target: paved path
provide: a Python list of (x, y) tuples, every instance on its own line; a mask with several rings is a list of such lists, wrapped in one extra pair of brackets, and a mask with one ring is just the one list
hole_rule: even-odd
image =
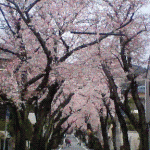
[(84, 147), (82, 143), (81, 146), (79, 145), (78, 144), (79, 141), (78, 140), (74, 135), (67, 135), (67, 139), (68, 137), (71, 141), (71, 146), (69, 146), (69, 147), (64, 144), (66, 143), (64, 143), (62, 148), (58, 149), (61, 150), (87, 150), (89, 149), (85, 148), (85, 145)]

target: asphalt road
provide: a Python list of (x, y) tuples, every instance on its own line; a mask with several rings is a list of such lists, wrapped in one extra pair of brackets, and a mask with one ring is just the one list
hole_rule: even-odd
[(73, 135), (67, 135), (66, 137), (71, 140), (71, 146), (67, 147), (69, 146), (66, 146), (65, 141), (64, 143), (62, 147), (63, 148), (58, 149), (61, 150), (88, 150), (85, 146), (84, 147), (82, 143), (81, 146), (78, 144), (79, 142), (77, 138), (72, 134)]

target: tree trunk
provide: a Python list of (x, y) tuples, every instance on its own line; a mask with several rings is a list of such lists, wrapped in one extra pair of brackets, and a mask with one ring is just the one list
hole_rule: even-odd
[(20, 144), (20, 149), (18, 150), (26, 150), (26, 135), (24, 129), (25, 128), (23, 128), (20, 133), (20, 141), (19, 146)]
[(125, 120), (122, 114), (121, 113), (120, 109), (116, 101), (115, 103), (115, 107), (116, 113), (118, 117), (118, 119), (120, 123), (121, 128), (123, 135), (123, 142), (124, 150), (130, 150), (130, 146), (128, 138), (128, 131)]
[(16, 131), (15, 144), (15, 150), (19, 150), (20, 149), (19, 145), (20, 141), (20, 132), (18, 131)]
[(35, 128), (33, 134), (34, 134), (31, 140), (30, 149), (31, 150), (37, 150), (35, 149), (39, 150), (38, 149), (44, 150), (45, 148), (45, 143), (43, 143), (42, 135), (41, 128), (41, 124), (36, 123), (35, 126)]
[(117, 123), (113, 122), (112, 134), (113, 138), (112, 136), (114, 150), (117, 150), (116, 141), (116, 124)]
[(26, 136), (24, 128), (23, 127), (18, 131), (16, 132), (15, 143), (15, 150), (26, 150)]
[(105, 150), (109, 150), (110, 149), (109, 146), (109, 141), (107, 131), (107, 123), (105, 121), (103, 116), (101, 116), (100, 119), (102, 131), (103, 138), (104, 144), (104, 148)]
[(102, 68), (108, 80), (109, 87), (110, 91), (110, 97), (114, 102), (115, 106), (115, 110), (119, 121), (120, 123), (123, 135), (123, 142), (125, 149), (126, 150), (130, 150), (130, 146), (128, 138), (128, 130), (126, 124), (125, 119), (121, 112), (120, 104), (120, 100), (117, 89), (117, 85), (116, 85), (112, 75), (110, 71), (108, 66), (105, 64), (101, 64), (102, 66)]
[(133, 99), (138, 110), (139, 114), (139, 124), (138, 122), (139, 126), (138, 131), (140, 138), (140, 144), (139, 149), (142, 150), (149, 150), (148, 145), (148, 127), (146, 121), (145, 110), (143, 105), (138, 94), (137, 86), (138, 88), (138, 86), (135, 80), (133, 79), (132, 78), (131, 87), (131, 91)]
[(139, 150), (149, 150), (148, 141), (148, 132), (147, 128), (146, 131), (143, 131), (142, 127), (141, 130), (139, 134), (140, 140)]
[(142, 123), (139, 125), (139, 135), (140, 141), (139, 150), (149, 150), (148, 137), (148, 126), (146, 124)]

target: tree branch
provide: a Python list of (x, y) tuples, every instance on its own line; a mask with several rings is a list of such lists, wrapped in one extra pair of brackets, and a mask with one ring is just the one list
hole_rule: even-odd
[(3, 4), (5, 3), (0, 3), (0, 5), (11, 8), (12, 9), (17, 10), (13, 7), (12, 7), (9, 5)]
[(115, 14), (118, 19), (118, 13), (116, 9), (112, 4), (112, 3), (107, 0), (102, 0), (105, 2), (112, 8), (115, 13)]
[(0, 49), (1, 50), (4, 52), (12, 54), (18, 57), (19, 59), (20, 57), (19, 53), (16, 53), (10, 50), (2, 48), (1, 46)]
[(123, 63), (122, 65), (121, 61), (117, 55), (112, 53), (118, 61), (121, 67), (122, 69), (123, 67)]
[[(29, 25), (29, 18), (27, 19), (25, 18), (19, 7), (14, 1), (8, 0), (6, 1), (8, 1), (14, 5), (16, 7), (16, 11), (18, 12), (25, 23), (35, 36), (38, 40), (43, 49), (44, 52), (47, 58), (47, 68), (52, 62), (52, 57), (50, 57), (51, 55), (51, 53), (48, 49), (46, 45), (46, 43), (43, 38), (42, 38), (40, 33), (36, 31), (36, 29), (31, 25)], [(35, 3), (36, 3), (40, 0), (36, 0)]]
[(125, 48), (128, 43), (137, 36), (143, 32), (147, 30), (146, 29), (142, 29), (144, 30), (141, 30), (129, 38), (127, 40), (123, 41), (124, 40), (121, 36), (120, 38), (121, 50), (121, 57), (123, 65), (124, 70), (125, 72), (129, 72), (129, 67), (131, 66), (130, 62), (131, 64), (130, 60), (128, 63), (128, 60), (126, 59), (128, 59), (126, 55), (125, 54)]
[(65, 61), (68, 57), (72, 55), (74, 52), (87, 47), (90, 46), (91, 46), (98, 43), (107, 37), (109, 36), (107, 35), (105, 35), (96, 40), (95, 41), (84, 44), (81, 45), (75, 48), (67, 53), (58, 60), (58, 63)]
[(59, 30), (60, 41), (61, 40), (66, 49), (66, 52), (69, 52), (69, 47), (67, 43), (65, 41), (62, 36), (62, 34)]
[(125, 22), (127, 19), (130, 13), (132, 7), (130, 6), (132, 5), (130, 5), (127, 12), (123, 22)]
[[(132, 16), (131, 16), (129, 21), (122, 25), (118, 28), (111, 32), (107, 33), (99, 33), (104, 35), (101, 35), (103, 36), (98, 39), (92, 42), (91, 42), (84, 44), (81, 45), (75, 48), (69, 52), (67, 53), (58, 60), (58, 63), (65, 61), (68, 57), (72, 55), (74, 52), (87, 47), (90, 46), (91, 46), (98, 43), (107, 37), (111, 35), (118, 36), (125, 36), (125, 34), (115, 33), (113, 32), (116, 31), (124, 27), (130, 23), (133, 19), (134, 14), (133, 12)], [(80, 34), (78, 33), (82, 34), (94, 34), (94, 35), (98, 33), (90, 32), (80, 32), (76, 33), (78, 32), (72, 31), (71, 32), (71, 33), (75, 33)]]
[(0, 10), (2, 14), (7, 25), (13, 35), (15, 35), (15, 33), (12, 29), (7, 19), (6, 18), (5, 14), (1, 8), (0, 6)]
[(111, 33), (103, 33), (89, 32), (81, 32), (75, 31), (71, 31), (72, 34), (83, 34), (94, 35), (98, 35), (96, 34), (101, 35), (110, 35), (121, 36), (125, 36), (125, 34), (117, 33), (109, 32)]
[(34, 83), (40, 79), (46, 74), (43, 73), (41, 73), (31, 79), (26, 83), (25, 84), (24, 86), (27, 87)]
[(133, 12), (129, 20), (130, 21), (128, 21), (120, 26), (120, 27), (115, 30), (118, 30), (126, 26), (131, 23), (133, 19), (134, 14)]
[(26, 18), (24, 16), (19, 7), (14, 1), (8, 0), (6, 0), (15, 6), (16, 8), (16, 10), (20, 15), (23, 20), (27, 22)]
[(36, 0), (28, 6), (25, 10), (26, 13), (28, 13), (37, 3), (41, 1), (42, 0)]
[(121, 108), (125, 113), (128, 117), (135, 129), (138, 131), (138, 122), (135, 117), (131, 112), (128, 102), (129, 102), (128, 95), (130, 91), (131, 87), (131, 85), (127, 87), (124, 94), (125, 101), (124, 99), (124, 104), (120, 103), (121, 107)]

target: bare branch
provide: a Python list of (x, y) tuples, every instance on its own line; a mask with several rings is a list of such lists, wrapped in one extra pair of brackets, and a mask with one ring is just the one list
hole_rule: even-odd
[(31, 79), (26, 83), (25, 84), (24, 86), (26, 87), (29, 86), (37, 81), (42, 78), (45, 74), (43, 73), (41, 73)]
[(71, 31), (71, 33), (76, 34), (83, 34), (94, 35), (98, 35), (96, 34), (101, 35), (110, 35), (121, 36), (125, 36), (125, 34), (117, 33), (109, 32), (111, 33), (103, 33), (89, 32), (81, 32), (75, 31)]
[(6, 17), (2, 9), (1, 8), (0, 6), (0, 10), (3, 16), (8, 27), (12, 34), (15, 35), (15, 33), (12, 29), (7, 19), (6, 18)]
[(123, 67), (125, 72), (129, 72), (129, 67), (132, 65), (128, 64), (131, 62), (128, 62), (125, 54), (125, 48), (127, 44), (137, 36), (143, 32), (147, 30), (146, 29), (142, 29), (144, 30), (141, 30), (126, 40), (124, 42), (122, 37), (120, 38), (121, 50), (121, 58), (123, 63)]
[(131, 8), (131, 4), (130, 7), (129, 7), (125, 17), (124, 19), (124, 23), (126, 21), (130, 13), (132, 6)]
[(133, 12), (129, 20), (130, 21), (128, 21), (124, 24), (122, 24), (119, 28), (115, 29), (118, 30), (126, 26), (132, 22), (133, 20), (134, 13)]
[(26, 21), (27, 25), (34, 35), (35, 35), (43, 49), (43, 50), (49, 60), (51, 58), (49, 57), (51, 54), (50, 50), (49, 52), (47, 47), (46, 45), (46, 42), (44, 40), (41, 36), (39, 32), (36, 31), (36, 29), (29, 25), (28, 24)]
[(90, 46), (91, 46), (98, 43), (107, 37), (109, 36), (107, 35), (105, 35), (101, 37), (100, 38), (95, 40), (95, 41), (84, 44), (81, 45), (75, 48), (67, 53), (58, 60), (58, 63), (65, 61), (68, 57), (72, 55), (74, 52), (87, 47)]
[(54, 112), (53, 114), (54, 116), (57, 112), (58, 113), (59, 110), (60, 112), (60, 109), (64, 108), (70, 101), (71, 100), (73, 95), (74, 95), (74, 93), (70, 93), (65, 99), (64, 102), (61, 103)]
[(121, 67), (123, 68), (123, 66), (121, 62), (121, 61), (117, 55), (112, 53), (118, 61), (119, 62)]
[(20, 9), (18, 5), (13, 1), (9, 0), (6, 0), (15, 6), (16, 8), (16, 10), (20, 15), (22, 19), (27, 21)]
[(60, 39), (65, 47), (66, 48), (66, 52), (69, 52), (69, 46), (68, 45), (62, 37), (61, 35)]
[(36, 0), (28, 6), (25, 11), (27, 13), (39, 2), (42, 0)]
[(50, 57), (51, 53), (52, 52), (48, 51), (48, 49), (46, 45), (46, 43), (42, 37), (41, 36), (39, 32), (37, 32), (35, 28), (31, 25), (29, 25), (29, 20), (25, 18), (23, 14), (19, 8), (19, 7), (14, 1), (8, 0), (6, 0), (13, 4), (16, 8), (17, 12), (18, 12), (25, 23), (35, 36), (38, 40), (43, 49), (44, 52), (47, 58), (48, 62), (47, 61), (48, 65), (47, 63), (48, 66), (52, 61), (52, 58)]
[(105, 2), (112, 8), (115, 13), (115, 14), (118, 19), (118, 13), (116, 9), (112, 4), (112, 3), (107, 0), (102, 0)]
[(9, 5), (3, 4), (5, 3), (0, 3), (0, 5), (11, 8), (12, 9), (17, 10), (15, 8)]
[(0, 6), (0, 10), (3, 16), (8, 27), (13, 35), (15, 35), (15, 33), (12, 29), (7, 19), (6, 18), (6, 17), (4, 12), (1, 8)]
[(13, 72), (13, 73), (17, 73), (21, 67), (23, 63), (23, 61), (21, 61), (16, 67)]
[[(91, 46), (98, 43), (107, 37), (111, 35), (118, 36), (125, 36), (125, 34), (115, 33), (113, 32), (116, 31), (124, 27), (130, 23), (133, 19), (134, 14), (134, 12), (131, 16), (129, 21), (122, 25), (118, 28), (111, 32), (107, 33), (99, 33), (102, 34), (102, 38), (101, 36), (100, 38), (95, 40), (95, 41), (84, 44), (81, 45), (75, 48), (67, 53), (62, 57), (59, 59), (58, 63), (65, 61), (68, 57), (72, 55), (74, 52), (87, 47), (90, 46)], [(90, 32), (79, 32), (71, 31), (71, 33), (78, 34), (94, 34), (94, 35), (98, 33)]]
[(4, 52), (12, 54), (18, 57), (19, 59), (20, 57), (19, 53), (16, 53), (10, 50), (2, 48), (1, 46), (0, 49), (1, 50)]
[(125, 45), (128, 43), (137, 36), (143, 32), (147, 30), (146, 29), (142, 29), (144, 30), (141, 30), (128, 39), (126, 39), (128, 40), (124, 42), (124, 46)]
[(29, 16), (29, 12), (37, 3), (41, 1), (42, 0), (35, 0), (34, 2), (30, 4), (26, 9), (25, 7), (25, 12), (27, 19), (28, 23), (31, 21)]

